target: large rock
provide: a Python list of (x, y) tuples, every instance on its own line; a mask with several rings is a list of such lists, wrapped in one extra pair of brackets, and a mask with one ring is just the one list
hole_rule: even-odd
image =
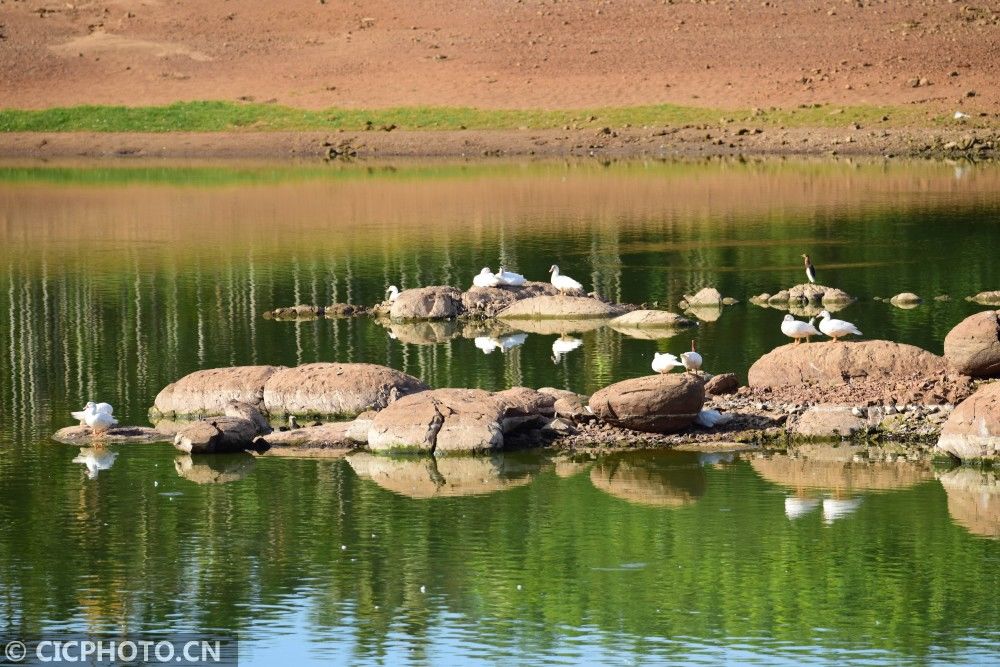
[(502, 424), (504, 409), (492, 394), (483, 390), (455, 388), (426, 391), (400, 398), (375, 416), (368, 434), (368, 445), (371, 450), (379, 452), (397, 451), (442, 454), (461, 452), (477, 453), (498, 450), (504, 445)]
[(618, 316), (624, 311), (623, 307), (607, 303), (591, 297), (565, 296), (539, 296), (517, 301), (500, 312), (498, 317), (506, 319), (533, 319), (554, 318), (563, 319), (608, 318)]
[(555, 397), (524, 387), (515, 387), (495, 393), (493, 397), (499, 404), (502, 410), (502, 429), (505, 434), (530, 425), (541, 427), (555, 416)]
[(327, 423), (284, 431), (273, 432), (258, 438), (255, 443), (269, 456), (298, 457), (341, 456), (363, 446), (367, 440), (368, 431), (372, 423), (371, 419), (358, 418), (352, 421)]
[(451, 319), (456, 317), (464, 312), (462, 304), (462, 292), (456, 288), (448, 286), (431, 286), (421, 288), (405, 290), (399, 294), (397, 298), (392, 304), (390, 311), (390, 318), (398, 321), (417, 320)]
[(174, 445), (177, 449), (188, 454), (226, 453), (243, 451), (251, 448), (258, 433), (257, 427), (252, 421), (243, 418), (222, 416), (193, 422), (182, 427), (175, 436)]
[(791, 424), (789, 429), (793, 435), (804, 438), (819, 439), (848, 438), (865, 429), (867, 425), (866, 421), (859, 417), (854, 415), (850, 406), (844, 406), (825, 404), (818, 404), (810, 407), (804, 412)]
[(651, 375), (623, 381), (601, 389), (590, 398), (589, 405), (592, 412), (603, 420), (632, 430), (657, 433), (676, 432), (690, 426), (702, 407), (705, 399), (704, 383), (699, 377), (687, 373)]
[(739, 389), (740, 385), (739, 381), (736, 375), (732, 373), (723, 373), (711, 377), (706, 383), (705, 388), (708, 395), (725, 395), (734, 393)]
[(841, 384), (857, 379), (890, 379), (934, 376), (948, 372), (949, 367), (945, 359), (917, 347), (881, 340), (856, 342), (828, 342), (796, 345), (789, 344), (776, 348), (756, 361), (748, 372), (748, 385), (753, 388), (794, 386), (808, 384)]
[(563, 417), (573, 419), (581, 418), (591, 414), (587, 405), (589, 397), (581, 395), (571, 391), (548, 387), (544, 387), (537, 390), (540, 393), (554, 397), (554, 412), (556, 417)]
[(265, 409), (272, 418), (290, 415), (336, 418), (351, 418), (367, 410), (381, 410), (400, 397), (427, 390), (427, 386), (418, 379), (394, 369), (372, 364), (356, 363), (314, 363), (278, 371), (266, 381), (263, 393)]
[(559, 291), (549, 283), (545, 282), (527, 281), (523, 286), (501, 286), (490, 288), (473, 287), (462, 294), (462, 304), (466, 314), (471, 316), (492, 318), (497, 316), (504, 308), (517, 301), (538, 296), (552, 296), (559, 295)]
[(937, 448), (953, 455), (961, 460), (995, 460), (1000, 458), (1000, 383), (991, 383), (983, 386), (954, 409), (943, 425)]
[(156, 422), (163, 418), (186, 418), (222, 415), (230, 401), (236, 401), (258, 407), (263, 403), (264, 385), (271, 376), (285, 367), (278, 366), (243, 366), (227, 368), (209, 369), (194, 372), (170, 384), (159, 392), (150, 413), (151, 421)]
[(721, 306), (723, 302), (723, 298), (720, 292), (716, 288), (707, 287), (703, 288), (693, 295), (685, 295), (684, 299), (690, 307), (704, 306)]
[(961, 373), (975, 377), (1000, 377), (1000, 311), (989, 310), (975, 314), (967, 318), (954, 327), (946, 336), (944, 342), (944, 355)]

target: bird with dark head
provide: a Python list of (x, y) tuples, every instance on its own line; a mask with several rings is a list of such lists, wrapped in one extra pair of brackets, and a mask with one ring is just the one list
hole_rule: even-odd
[(815, 284), (816, 282), (816, 272), (815, 267), (812, 262), (808, 254), (801, 254), (804, 261), (805, 270), (807, 278), (810, 283)]

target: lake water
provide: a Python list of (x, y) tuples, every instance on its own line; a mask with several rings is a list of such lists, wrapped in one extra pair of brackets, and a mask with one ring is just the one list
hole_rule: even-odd
[[(963, 297), (1000, 286), (1000, 167), (935, 163), (731, 161), (422, 165), (0, 164), (0, 607), (5, 638), (65, 631), (131, 633), (183, 630), (239, 633), (242, 664), (289, 662), (416, 663), (981, 663), (1000, 662), (1000, 492), (996, 474), (903, 462), (870, 466), (844, 451), (762, 459), (750, 454), (636, 453), (576, 459), (532, 452), (464, 462), (390, 461), (359, 455), (347, 461), (180, 457), (169, 445), (115, 446), (95, 454), (105, 469), (89, 475), (80, 449), (51, 442), (49, 435), (89, 398), (111, 401), (123, 422), (142, 423), (158, 389), (193, 369), (241, 364), (367, 361), (405, 370), (434, 386), (555, 386), (588, 393), (617, 380), (646, 374), (653, 351), (682, 352), (696, 337), (708, 371), (745, 373), (755, 358), (784, 341), (777, 327), (783, 313), (747, 304), (748, 297), (803, 282), (800, 253), (812, 254), (820, 280), (861, 298), (840, 313), (872, 338), (888, 338), (940, 352), (946, 332), (979, 308)], [(375, 303), (388, 285), (468, 284), (480, 267), (500, 263), (540, 280), (551, 264), (614, 300), (669, 304), (707, 284), (741, 301), (695, 329), (661, 340), (632, 339), (605, 327), (529, 335), (520, 347), (486, 354), (458, 329), (388, 330), (366, 318), (304, 322), (265, 321), (262, 311), (297, 303)], [(927, 301), (910, 311), (872, 300), (913, 290)], [(582, 340), (580, 347), (553, 361), (552, 344), (562, 334)]]

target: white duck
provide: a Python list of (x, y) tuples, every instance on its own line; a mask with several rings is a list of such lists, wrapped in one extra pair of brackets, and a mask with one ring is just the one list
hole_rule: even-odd
[(522, 286), (525, 284), (526, 280), (524, 276), (515, 272), (507, 271), (503, 265), (501, 265), (497, 274), (495, 274), (498, 280), (500, 285), (515, 286)]
[(651, 367), (654, 372), (663, 374), (668, 373), (674, 368), (684, 367), (684, 363), (676, 356), (672, 354), (655, 352)]
[(550, 267), (551, 279), (551, 284), (558, 289), (561, 293), (567, 291), (573, 291), (578, 290), (582, 291), (583, 287), (582, 284), (568, 276), (561, 275), (558, 265), (553, 265)]
[(562, 359), (563, 355), (580, 347), (584, 342), (580, 339), (571, 337), (564, 335), (554, 341), (552, 345), (552, 351), (553, 355), (551, 358), (554, 364), (558, 364)]
[(825, 310), (818, 315), (821, 319), (819, 323), (819, 330), (824, 334), (832, 338), (836, 341), (841, 337), (848, 335), (853, 335), (862, 336), (863, 334), (857, 329), (855, 325), (849, 322), (837, 319), (832, 319), (830, 313)]
[(685, 368), (690, 372), (696, 372), (700, 370), (702, 366), (703, 360), (702, 356), (696, 351), (696, 343), (694, 339), (691, 340), (691, 351), (680, 354), (680, 358)]
[(91, 406), (90, 403), (84, 412), (84, 423), (96, 433), (102, 433), (119, 423), (110, 412), (98, 412), (96, 403)]
[(100, 471), (110, 469), (116, 460), (117, 454), (102, 447), (90, 447), (86, 448), (81, 448), (80, 453), (71, 461), (86, 466), (86, 474), (89, 479), (95, 479), (98, 475)]
[(695, 418), (695, 423), (700, 426), (709, 429), (726, 423), (732, 420), (732, 414), (725, 414), (713, 409), (702, 409)]
[(963, 121), (971, 117), (968, 114), (961, 111), (956, 111), (953, 116), (953, 119), (956, 120)]
[(386, 300), (390, 302), (396, 301), (399, 295), (399, 289), (394, 285), (390, 285), (385, 292)]
[(113, 407), (107, 403), (96, 403), (90, 400), (81, 411), (75, 411), (71, 412), (71, 416), (75, 419), (80, 422), (80, 425), (86, 425), (86, 414), (88, 410), (92, 409), (96, 412), (100, 412), (112, 415), (113, 413)]
[(483, 288), (492, 287), (496, 287), (499, 283), (499, 279), (488, 267), (484, 267), (480, 273), (474, 277), (473, 282), (474, 286)]
[(797, 346), (803, 337), (808, 343), (811, 336), (818, 336), (822, 334), (814, 326), (812, 321), (808, 322), (797, 320), (790, 314), (786, 314), (783, 319), (781, 326), (781, 332), (786, 336), (794, 339)]

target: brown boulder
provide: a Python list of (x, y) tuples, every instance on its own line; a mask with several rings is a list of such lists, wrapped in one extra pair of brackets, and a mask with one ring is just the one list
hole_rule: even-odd
[(523, 286), (512, 286), (506, 285), (489, 288), (472, 287), (462, 294), (462, 306), (468, 314), (481, 317), (495, 317), (505, 308), (516, 301), (539, 296), (554, 296), (559, 294), (558, 290), (548, 282), (527, 281)]
[(403, 290), (391, 305), (390, 318), (397, 321), (418, 320), (449, 319), (457, 317), (465, 311), (462, 305), (462, 292), (456, 288), (448, 286), (430, 286), (416, 289)]
[(194, 372), (170, 384), (159, 392), (149, 416), (154, 423), (165, 417), (197, 417), (222, 415), (230, 401), (237, 401), (258, 407), (263, 403), (264, 385), (271, 376), (285, 367), (279, 366), (245, 366), (239, 367), (208, 369)]
[(852, 407), (826, 404), (818, 404), (810, 407), (791, 424), (789, 429), (793, 435), (805, 438), (844, 438), (849, 437), (866, 428), (866, 421), (852, 413)]
[(548, 387), (543, 387), (538, 390), (539, 393), (545, 394), (551, 396), (555, 399), (553, 405), (555, 416), (575, 419), (591, 414), (587, 407), (587, 402), (590, 398), (571, 391)]
[(353, 421), (328, 423), (272, 433), (258, 438), (256, 442), (268, 456), (305, 457), (315, 456), (319, 453), (328, 454), (334, 452), (346, 453), (362, 447), (366, 441), (368, 431), (372, 420), (359, 418)]
[(714, 376), (707, 381), (705, 387), (706, 393), (710, 395), (723, 395), (735, 393), (739, 389), (740, 385), (739, 381), (736, 375), (732, 373), (723, 373)]
[(974, 314), (956, 325), (946, 336), (944, 342), (944, 357), (964, 374), (976, 377), (1000, 377), (1000, 311), (991, 310)]
[(954, 409), (944, 424), (936, 448), (951, 454), (961, 460), (995, 460), (1000, 458), (1000, 382), (985, 384)]
[(403, 451), (442, 454), (460, 452), (483, 452), (501, 449), (503, 442), (503, 408), (490, 392), (477, 389), (439, 389), (422, 392), (401, 398), (384, 409), (375, 416), (368, 434), (368, 445), (371, 450), (380, 452)]
[(687, 373), (651, 375), (622, 381), (601, 389), (590, 398), (589, 407), (596, 416), (603, 420), (632, 430), (657, 433), (675, 432), (689, 427), (703, 406), (705, 395), (704, 383), (700, 378)]
[(723, 301), (721, 293), (716, 288), (707, 287), (703, 288), (693, 295), (684, 295), (684, 299), (688, 305), (692, 307), (701, 306), (721, 306)]
[(398, 398), (428, 389), (420, 380), (397, 370), (373, 364), (355, 363), (314, 363), (282, 370), (272, 375), (265, 384), (263, 397), (266, 410), (272, 418), (291, 415), (339, 418), (352, 417), (367, 410), (381, 410)]
[(748, 374), (748, 385), (753, 388), (766, 387), (774, 388), (815, 383), (824, 384), (843, 384), (856, 380), (908, 378), (916, 376), (927, 377), (946, 373), (949, 369), (947, 362), (941, 357), (916, 347), (882, 340), (856, 342), (828, 342), (796, 345), (789, 344), (776, 348), (759, 359), (751, 367)]
[(497, 317), (508, 319), (538, 319), (551, 318), (564, 319), (609, 318), (622, 314), (623, 308), (591, 297), (571, 296), (539, 296), (517, 301), (500, 312)]
[(223, 416), (192, 422), (182, 427), (175, 436), (174, 445), (178, 450), (190, 454), (203, 454), (237, 452), (251, 448), (258, 432), (254, 423), (247, 419)]
[(502, 429), (504, 433), (508, 433), (530, 424), (541, 426), (555, 416), (554, 404), (556, 399), (552, 396), (524, 387), (515, 387), (493, 394), (494, 399), (498, 402), (502, 410)]

